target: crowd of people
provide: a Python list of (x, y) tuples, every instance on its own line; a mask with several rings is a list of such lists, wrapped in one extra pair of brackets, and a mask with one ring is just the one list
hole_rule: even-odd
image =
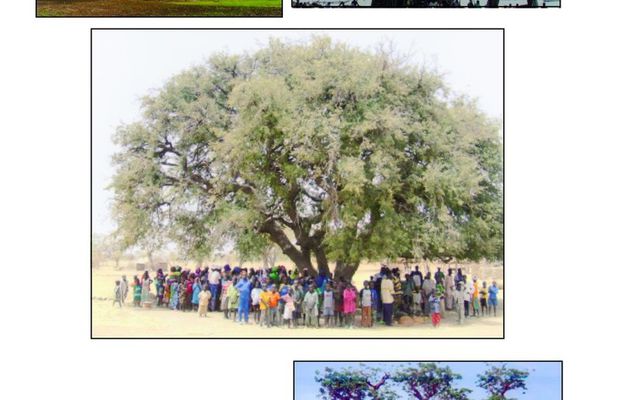
[(191, 270), (173, 266), (167, 274), (160, 268), (152, 278), (147, 270), (141, 277), (135, 276), (130, 283), (125, 276), (116, 281), (114, 303), (122, 307), (131, 290), (135, 307), (150, 306), (164, 307), (185, 312), (197, 312), (200, 317), (206, 317), (208, 312), (222, 312), (224, 318), (244, 324), (249, 323), (251, 314), (255, 323), (265, 327), (281, 326), (292, 327), (371, 327), (377, 324), (392, 326), (395, 319), (401, 316), (425, 316), (431, 318), (433, 326), (439, 327), (442, 317), (446, 311), (454, 311), (460, 324), (467, 318), (496, 315), (499, 289), (495, 281), (489, 285), (475, 276), (471, 278), (463, 273), (461, 268), (448, 268), (445, 274), (439, 267), (432, 274), (427, 266), (424, 274), (417, 265), (414, 270), (403, 272), (398, 268), (381, 267), (380, 271), (364, 282), (360, 288), (355, 287), (351, 281), (341, 278), (332, 278), (323, 273), (310, 275), (307, 269), (300, 272), (296, 269), (290, 270), (282, 266), (265, 269), (242, 268), (226, 265), (222, 268), (208, 268)]

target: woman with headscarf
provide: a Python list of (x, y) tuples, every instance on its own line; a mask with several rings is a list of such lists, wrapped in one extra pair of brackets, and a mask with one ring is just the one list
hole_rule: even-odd
[(173, 279), (170, 285), (170, 294), (169, 307), (173, 310), (174, 310), (178, 309), (179, 301), (179, 283), (177, 279)]
[(152, 281), (149, 276), (149, 272), (145, 271), (143, 275), (142, 281), (141, 300), (142, 306), (146, 303), (150, 303), (150, 285)]
[(164, 286), (165, 281), (165, 277), (161, 268), (157, 271), (155, 282), (156, 289), (157, 305), (158, 307), (162, 305), (163, 303), (165, 289)]
[(134, 306), (138, 307), (141, 305), (142, 293), (142, 286), (137, 276), (134, 276), (134, 279), (132, 284), (133, 290), (133, 302)]

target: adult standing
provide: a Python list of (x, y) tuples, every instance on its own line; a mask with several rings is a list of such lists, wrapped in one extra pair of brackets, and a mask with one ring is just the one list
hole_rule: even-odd
[(145, 271), (142, 278), (141, 300), (142, 306), (146, 303), (150, 303), (150, 284), (152, 283), (152, 279), (150, 279), (148, 271)]
[(383, 309), (383, 320), (387, 326), (392, 326), (393, 313), (394, 293), (394, 285), (392, 279), (392, 275), (390, 271), (386, 271), (385, 275), (382, 279), (381, 284), (381, 298)]
[(458, 320), (459, 324), (462, 324), (464, 320), (465, 314), (464, 306), (466, 301), (466, 295), (463, 286), (462, 282), (458, 282), (456, 285), (456, 289), (454, 292), (454, 300), (455, 306), (458, 316)]
[(428, 316), (431, 314), (430, 305), (429, 299), (431, 294), (436, 288), (435, 283), (432, 279), (430, 271), (429, 273), (428, 271), (423, 281), (422, 288), (423, 309), (424, 315)]
[(248, 319), (250, 307), (251, 285), (245, 271), (243, 271), (241, 278), (237, 284), (236, 287), (239, 292), (238, 319), (239, 323), (248, 323)]
[(121, 291), (122, 299), (121, 297), (122, 304), (124, 304), (126, 300), (128, 294), (129, 288), (129, 284), (125, 275), (122, 276), (121, 287)]
[(315, 285), (311, 284), (308, 289), (308, 292), (304, 295), (303, 308), (306, 317), (305, 324), (308, 327), (318, 327), (318, 310), (319, 296), (315, 289)]
[(210, 302), (210, 311), (216, 311), (217, 309), (218, 301), (220, 296), (219, 295), (221, 287), (221, 275), (219, 269), (213, 268), (208, 279), (209, 287), (212, 296)]
[(493, 281), (492, 284), (488, 290), (488, 297), (489, 295), (488, 302), (489, 307), (488, 313), (492, 308), (495, 318), (496, 316), (496, 311), (498, 303), (498, 295), (499, 289), (496, 283), (496, 281)]
[(445, 278), (445, 306), (446, 310), (452, 310), (453, 308), (454, 298), (453, 294), (454, 284), (453, 269), (449, 268), (447, 274)]

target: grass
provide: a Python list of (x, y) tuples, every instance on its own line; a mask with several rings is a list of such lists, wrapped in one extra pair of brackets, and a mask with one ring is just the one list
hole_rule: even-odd
[(227, 16), (255, 16), (259, 17), (270, 16), (282, 17), (282, 0), (145, 0), (37, 0), (37, 16), (44, 17), (74, 16), (78, 17), (131, 16), (150, 16), (154, 17), (167, 16), (200, 17)]

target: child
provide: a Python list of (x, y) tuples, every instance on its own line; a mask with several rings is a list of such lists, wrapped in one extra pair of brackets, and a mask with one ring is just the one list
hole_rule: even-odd
[(271, 293), (267, 288), (260, 293), (260, 309), (262, 314), (262, 318), (259, 322), (261, 326), (265, 326), (270, 327), (269, 303)]
[(350, 284), (346, 288), (343, 293), (344, 303), (344, 314), (346, 323), (348, 328), (354, 328), (354, 315), (356, 311), (356, 300), (357, 296), (355, 288)]
[(432, 291), (429, 297), (429, 301), (431, 310), (431, 315), (432, 323), (435, 328), (439, 327), (441, 320), (441, 301), (440, 297), (436, 295), (435, 291)]
[(318, 307), (319, 297), (315, 290), (314, 285), (310, 285), (307, 292), (304, 297), (303, 306), (306, 319), (304, 324), (309, 327), (316, 327), (318, 324)]
[(291, 328), (291, 322), (293, 318), (293, 313), (295, 309), (293, 297), (293, 289), (288, 286), (286, 295), (281, 296), (281, 298), (284, 302), (283, 319), (286, 324), (287, 324), (288, 328)]
[(193, 309), (195, 311), (197, 311), (199, 307), (199, 301), (200, 301), (199, 297), (201, 290), (201, 286), (200, 281), (198, 277), (196, 277), (192, 286), (192, 296), (191, 300)]
[(372, 310), (371, 312), (372, 304), (372, 295), (370, 287), (370, 283), (368, 281), (364, 281), (364, 287), (361, 291), (360, 294), (362, 310), (361, 327), (372, 327)]
[(299, 321), (302, 317), (302, 305), (304, 294), (300, 284), (296, 282), (293, 288), (294, 296), (293, 294), (295, 309), (293, 315), (294, 323), (294, 327), (297, 327), (299, 325)]
[(207, 317), (208, 306), (211, 298), (211, 293), (208, 289), (207, 285), (204, 285), (202, 289), (198, 295), (198, 313), (199, 317)]
[(112, 306), (113, 306), (117, 303), (118, 303), (120, 308), (122, 307), (122, 289), (120, 280), (116, 280), (115, 283), (115, 287), (114, 300)]
[(261, 287), (260, 281), (257, 280), (251, 293), (252, 307), (254, 315), (254, 321), (260, 324), (261, 315), (260, 298), (263, 291)]
[(233, 282), (227, 277), (227, 273), (225, 271), (224, 275), (221, 281), (221, 297), (220, 308), (224, 313), (224, 318), (229, 320), (229, 304), (228, 293), (229, 289)]
[(280, 297), (275, 284), (271, 286), (271, 293), (269, 297), (269, 313), (270, 323), (273, 327), (279, 325), (280, 317), (278, 313), (278, 309)]
[(480, 295), (481, 315), (483, 316), (488, 312), (487, 301), (488, 293), (486, 281), (482, 281), (482, 287), (480, 291)]
[(132, 283), (133, 289), (133, 293), (134, 297), (133, 298), (133, 303), (135, 307), (140, 307), (141, 300), (142, 296), (142, 287), (140, 281), (137, 276), (136, 277), (135, 275), (133, 285)]
[(236, 286), (236, 279), (235, 277), (231, 285), (229, 286), (227, 295), (228, 297), (228, 318), (232, 316), (233, 321), (236, 321), (236, 318), (239, 300), (239, 292)]
[(499, 289), (497, 286), (495, 281), (493, 281), (493, 282), (489, 289), (488, 290), (488, 304), (493, 310), (494, 315), (496, 318), (496, 308), (498, 304), (498, 295)]
[(325, 321), (325, 327), (332, 327), (334, 324), (334, 294), (332, 290), (332, 287), (330, 283), (328, 283), (324, 292), (323, 297), (323, 314)]
[(479, 289), (477, 277), (473, 277), (473, 285), (472, 298), (473, 312), (473, 316), (479, 317), (480, 311)]

